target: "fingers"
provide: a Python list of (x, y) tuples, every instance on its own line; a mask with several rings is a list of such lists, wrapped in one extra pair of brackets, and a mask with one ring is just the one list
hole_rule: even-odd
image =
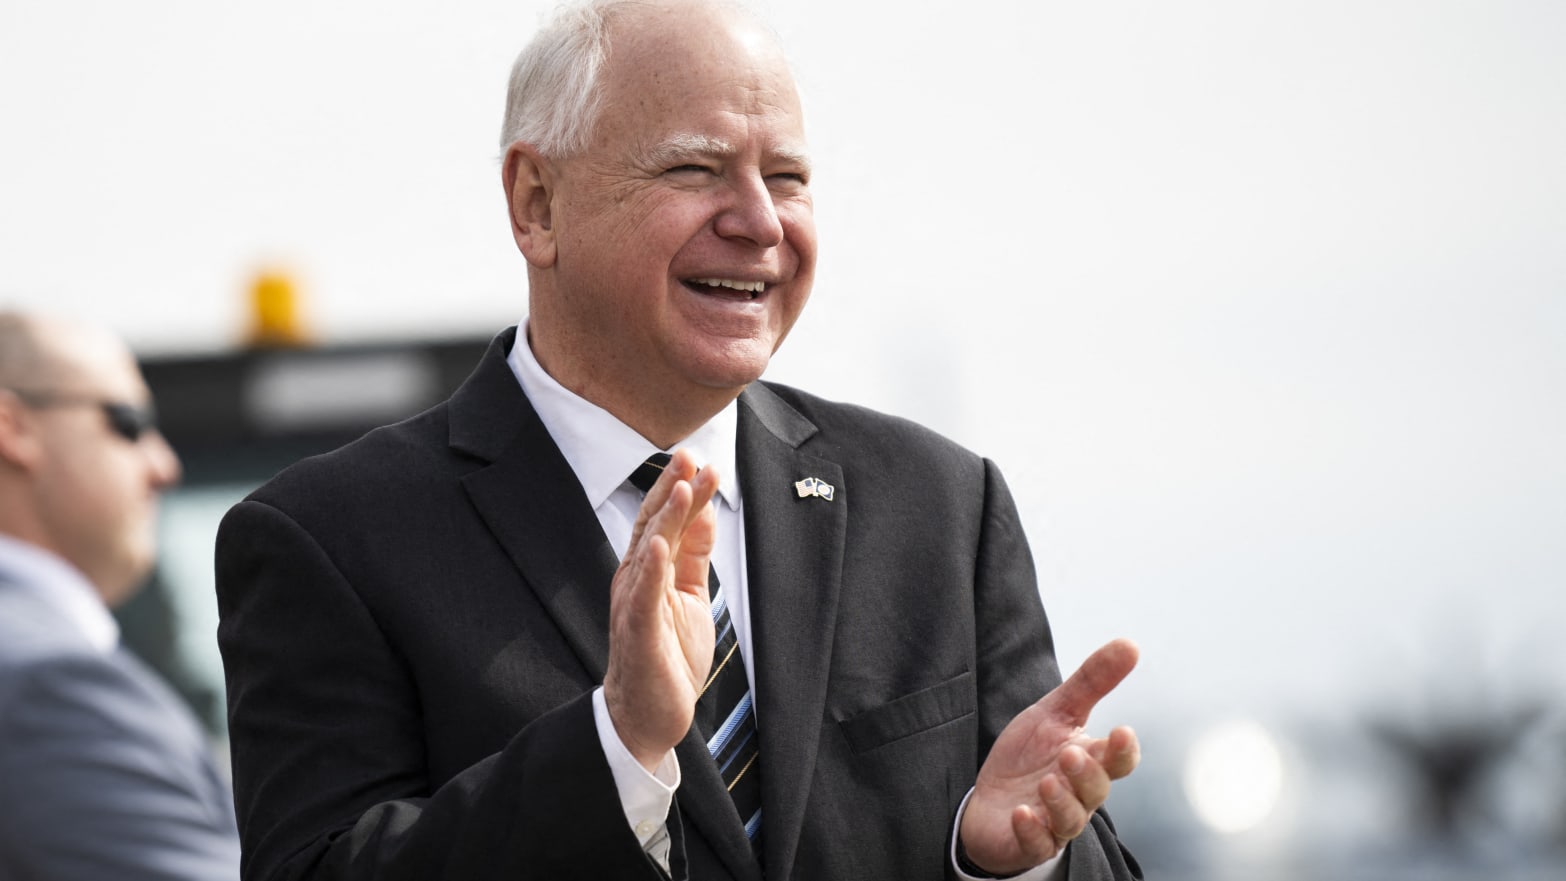
[(653, 627), (661, 603), (671, 601), (670, 588), (699, 597), (707, 598), (709, 562), (715, 539), (715, 514), (710, 503), (719, 485), (719, 476), (713, 467), (697, 469), (691, 453), (679, 449), (646, 495), (633, 528), (632, 539), (615, 581), (639, 627)]
[(1047, 777), (1041, 782), (1040, 795), (1046, 822), (1049, 826), (1055, 852), (1062, 849), (1079, 835), (1085, 828), (1091, 813), (1074, 794), (1070, 787), (1054, 777)]
[[(697, 470), (694, 459), (690, 453), (682, 449), (676, 451), (658, 479), (647, 493), (632, 529), (628, 556), (635, 554), (645, 535), (651, 530), (663, 535), (670, 547), (671, 554), (679, 555), (685, 532), (707, 515), (705, 511), (718, 487), (719, 477), (716, 469), (711, 466)], [(688, 485), (691, 495), (688, 507), (682, 497), (678, 502), (683, 516), (661, 519), (657, 516), (675, 499), (676, 487)], [(711, 545), (711, 529), (706, 529), (698, 552), (709, 553)]]
[(638, 632), (655, 626), (659, 618), (666, 585), (665, 573), (670, 555), (669, 546), (661, 535), (653, 534), (635, 553), (635, 559), (630, 570), (626, 574), (630, 576), (628, 587), (633, 627)]
[(1129, 775), (1138, 766), (1140, 759), (1140, 751), (1139, 742), (1133, 730), (1125, 726), (1114, 728), (1106, 740), (1107, 744), (1105, 753), (1099, 760), (1111, 779), (1121, 779)]
[(1035, 865), (1051, 858), (1062, 845), (1055, 836), (1047, 821), (1035, 810), (1025, 805), (1019, 805), (1012, 809), (1010, 818), (1013, 833), (1016, 838), (1018, 849), (1025, 858), (1022, 862)]
[(1140, 758), (1139, 742), (1133, 730), (1127, 726), (1121, 726), (1111, 731), (1108, 737), (1095, 739), (1084, 737), (1079, 738), (1077, 742), (1093, 760), (1103, 765), (1112, 780), (1122, 779), (1130, 774), (1138, 766)]
[[(691, 490), (691, 506), (682, 527), (681, 542), (692, 546), (687, 550), (676, 544), (676, 551), (684, 550), (688, 553), (706, 556), (710, 554), (715, 540), (716, 514), (712, 504), (720, 479), (716, 468), (710, 465), (697, 472), (689, 482)], [(701, 581), (705, 584), (705, 568)]]
[[(1093, 759), (1080, 747), (1072, 746), (1063, 751), (1060, 766), (1067, 785), (1060, 787), (1067, 795), (1059, 800), (1065, 811), (1060, 817), (1051, 816), (1058, 836), (1075, 838), (1085, 826), (1089, 815), (1107, 800), (1111, 786), (1111, 778), (1104, 766)], [(1049, 803), (1053, 814), (1055, 805)]]
[[(1094, 813), (1107, 799), (1113, 782), (1108, 770), (1090, 754), (1092, 747), (1074, 744), (1063, 748), (1054, 772), (1043, 774), (1037, 781), (1033, 797), (1010, 808), (1009, 823), (1015, 849), (1004, 861), (994, 863), (1009, 872), (1040, 864), (1056, 855), (1087, 829)], [(969, 826), (969, 816), (965, 813), (960, 830), (970, 859), (979, 853), (973, 845), (978, 836)], [(1105, 749), (1112, 749), (1108, 738), (1098, 743)], [(968, 812), (976, 811), (976, 806), (970, 801)], [(1129, 729), (1116, 729), (1129, 736)]]
[[(716, 539), (716, 512), (712, 504), (698, 501), (702, 488), (694, 485), (692, 505), (684, 527), (672, 549), (675, 588), (707, 601), (709, 594), (709, 563)], [(696, 483), (700, 483), (707, 473), (706, 468), (696, 477)]]
[(662, 507), (668, 498), (675, 484), (682, 480), (689, 480), (695, 469), (694, 461), (687, 451), (677, 450), (664, 470), (645, 497), (634, 524), (629, 547), (633, 549), (637, 547), (647, 524)]
[(699, 510), (709, 505), (719, 486), (720, 478), (717, 469), (713, 466), (709, 465), (695, 472), (694, 478), (689, 478), (692, 488), (694, 510)]
[[(661, 495), (660, 506), (653, 509), (651, 516), (647, 522), (642, 538), (643, 544), (649, 544), (652, 538), (661, 538), (666, 546), (670, 556), (677, 554), (683, 534), (695, 513), (690, 483), (683, 480), (672, 481)], [(644, 512), (652, 505), (651, 495), (642, 508)], [(637, 547), (633, 544), (631, 553), (637, 552)]]
[(1071, 745), (1063, 751), (1058, 768), (1064, 776), (1046, 775), (1038, 783), (1038, 798), (1042, 813), (1019, 804), (1013, 811), (1012, 825), (1019, 844), (1038, 861), (1050, 858), (1085, 831), (1093, 813), (1108, 797), (1112, 781), (1106, 770), (1081, 747)]
[[(687, 484), (680, 483), (666, 489), (664, 502), (644, 525), (643, 533), (628, 551), (621, 568), (635, 621), (644, 627), (652, 625), (656, 618), (664, 592), (670, 582), (669, 566), (680, 526), (685, 521), (690, 502), (690, 490)], [(647, 508), (644, 504), (642, 517), (646, 516)]]
[(1053, 713), (1066, 719), (1076, 726), (1085, 725), (1089, 715), (1098, 702), (1118, 685), (1135, 667), (1139, 654), (1137, 646), (1128, 639), (1116, 639), (1098, 649), (1088, 657), (1073, 675), (1043, 699)]
[[(709, 466), (693, 473), (694, 465), (687, 453), (677, 450), (678, 464), (671, 462), (672, 475), (665, 473), (673, 483), (666, 505), (675, 505), (675, 493), (681, 493), (676, 511), (668, 521), (658, 521), (669, 547), (673, 570), (673, 585), (676, 589), (704, 599), (708, 596), (709, 562), (716, 538), (716, 513), (711, 503), (720, 481), (716, 469)], [(689, 495), (688, 504), (683, 495), (687, 491)]]
[(1038, 809), (1023, 804), (1014, 807), (1011, 814), (1011, 825), (1020, 850), (1035, 863), (1051, 858), (1085, 830), (1093, 812), (1107, 799), (1111, 781), (1103, 768), (1080, 748), (1073, 746), (1066, 749), (1062, 756), (1060, 766), (1066, 781), (1055, 775), (1046, 775), (1038, 782)]

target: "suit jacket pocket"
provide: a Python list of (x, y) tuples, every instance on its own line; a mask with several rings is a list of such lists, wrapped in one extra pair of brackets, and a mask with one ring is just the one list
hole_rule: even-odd
[(936, 685), (896, 699), (888, 703), (862, 711), (838, 723), (854, 752), (863, 753), (903, 738), (911, 736), (972, 714), (977, 710), (972, 672), (964, 672), (956, 677)]

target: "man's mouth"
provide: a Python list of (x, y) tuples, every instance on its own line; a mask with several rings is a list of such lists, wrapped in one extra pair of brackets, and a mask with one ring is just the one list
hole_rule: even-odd
[(767, 284), (761, 281), (749, 281), (721, 278), (696, 278), (682, 281), (685, 285), (700, 294), (717, 295), (729, 298), (750, 300), (756, 298), (765, 292)]

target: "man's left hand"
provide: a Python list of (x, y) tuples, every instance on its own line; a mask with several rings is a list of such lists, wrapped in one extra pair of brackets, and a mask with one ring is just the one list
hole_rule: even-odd
[(1069, 679), (1015, 717), (1001, 733), (982, 768), (962, 818), (959, 835), (967, 859), (990, 874), (1007, 875), (1022, 872), (1053, 857), (1085, 830), (1093, 812), (1106, 801), (1112, 781), (1129, 775), (1139, 761), (1139, 744), (1130, 727), (1115, 728), (1106, 738), (1092, 738), (1083, 728), (1093, 707), (1128, 675), (1137, 662), (1138, 650), (1132, 642), (1120, 638), (1095, 651)]

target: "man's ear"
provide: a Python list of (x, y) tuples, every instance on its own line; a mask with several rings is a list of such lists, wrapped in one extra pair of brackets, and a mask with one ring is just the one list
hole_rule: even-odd
[(542, 269), (551, 268), (557, 255), (552, 219), (552, 201), (555, 193), (553, 164), (531, 145), (519, 141), (512, 144), (507, 150), (502, 167), (503, 185), (507, 196), (514, 239), (531, 266)]
[(28, 409), (16, 394), (6, 389), (0, 389), (0, 463), (20, 470), (32, 470), (42, 454), (41, 441), (36, 430), (37, 426)]

